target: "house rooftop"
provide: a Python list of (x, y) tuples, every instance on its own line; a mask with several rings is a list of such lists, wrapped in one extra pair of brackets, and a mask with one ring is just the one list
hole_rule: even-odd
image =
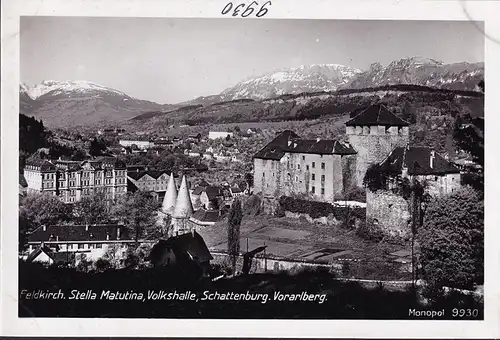
[(302, 139), (294, 132), (290, 130), (285, 130), (278, 135), (255, 155), (254, 158), (265, 159), (278, 160), (282, 158), (286, 152), (295, 153), (326, 154), (339, 154), (341, 155), (356, 154), (356, 152), (349, 143), (333, 140), (325, 140), (321, 139), (313, 140), (308, 140)]
[(440, 155), (427, 147), (408, 147), (396, 147), (390, 154), (381, 164), (381, 168), (390, 172), (399, 173), (406, 167), (409, 175), (439, 175), (455, 173), (460, 173), (460, 171), (457, 167)]
[(162, 257), (162, 254), (168, 249), (172, 249), (176, 255), (181, 254), (186, 254), (196, 261), (200, 263), (206, 262), (212, 260), (213, 258), (209, 251), (203, 238), (195, 231), (192, 232), (171, 237), (166, 240), (160, 240), (152, 249), (149, 256), (150, 261), (155, 262)]
[(358, 109), (353, 112), (356, 115), (345, 124), (347, 126), (372, 126), (376, 125), (387, 126), (409, 126), (409, 123), (400, 118), (388, 110), (386, 106), (382, 104), (375, 104), (363, 109)]
[[(105, 225), (91, 225), (87, 226), (83, 225), (57, 225), (47, 226), (46, 228), (40, 227), (27, 236), (28, 243), (53, 242), (64, 242), (91, 241), (104, 241), (131, 240), (127, 230), (124, 226), (113, 224), (107, 224)], [(118, 228), (120, 230), (120, 234), (118, 238)]]

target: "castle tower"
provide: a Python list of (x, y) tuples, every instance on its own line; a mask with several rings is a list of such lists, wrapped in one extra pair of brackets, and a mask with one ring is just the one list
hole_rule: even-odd
[(171, 173), (170, 176), (169, 181), (165, 195), (162, 205), (162, 211), (166, 214), (171, 215), (173, 214), (177, 199), (177, 188), (174, 179), (173, 173)]
[(193, 208), (185, 176), (183, 176), (182, 179), (173, 213), (172, 218), (172, 222), (174, 226), (174, 232), (178, 233), (188, 232), (188, 220), (193, 214)]
[(406, 146), (409, 142), (409, 124), (389, 111), (383, 104), (376, 104), (367, 108), (354, 112), (355, 115), (346, 123), (346, 133), (349, 142), (357, 152), (356, 178), (358, 186), (362, 187), (364, 176), (368, 167), (373, 164), (382, 162), (396, 146)]

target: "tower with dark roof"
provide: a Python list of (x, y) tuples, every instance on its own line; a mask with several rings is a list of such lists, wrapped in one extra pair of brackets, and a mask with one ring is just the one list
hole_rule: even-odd
[(373, 164), (382, 162), (390, 153), (395, 147), (408, 145), (409, 141), (409, 124), (391, 112), (382, 104), (376, 104), (364, 109), (358, 110), (353, 113), (350, 120), (346, 124), (346, 134), (350, 143), (357, 152), (356, 178), (358, 186), (362, 186), (364, 176), (368, 167)]

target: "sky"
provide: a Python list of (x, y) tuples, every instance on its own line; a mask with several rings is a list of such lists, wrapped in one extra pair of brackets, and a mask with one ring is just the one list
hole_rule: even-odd
[(314, 64), (330, 63), (341, 64), (365, 70), (375, 61), (385, 65), (394, 60), (414, 56), (432, 58), (448, 63), (467, 61), (472, 62), (484, 61), (484, 38), (477, 25), (467, 21), (458, 22), (442, 21), (372, 21), (348, 20), (229, 19), (114, 18), (53, 17), (22, 17), (20, 26), (21, 82), (31, 86), (44, 80), (86, 80), (122, 91), (133, 97), (162, 103), (177, 103), (199, 97), (218, 93), (245, 79), (278, 69)]

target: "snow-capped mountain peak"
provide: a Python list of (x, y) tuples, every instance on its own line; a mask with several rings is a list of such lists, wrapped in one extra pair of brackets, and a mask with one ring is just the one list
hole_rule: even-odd
[(334, 91), (340, 86), (347, 83), (355, 74), (361, 73), (361, 70), (338, 64), (314, 64), (312, 65), (302, 65), (298, 67), (285, 69), (281, 69), (266, 73), (260, 76), (249, 78), (222, 92), (221, 95), (224, 100), (231, 100), (243, 98), (262, 99), (280, 95), (307, 92)]
[(91, 94), (102, 93), (113, 94), (130, 98), (128, 95), (120, 91), (107, 87), (88, 81), (78, 80), (80, 81), (67, 81), (45, 80), (40, 83), (32, 86), (28, 86), (25, 84), (21, 84), (21, 91), (26, 93), (30, 98), (34, 100), (46, 94), (51, 93), (55, 95), (60, 94), (69, 94), (73, 93), (78, 94)]

